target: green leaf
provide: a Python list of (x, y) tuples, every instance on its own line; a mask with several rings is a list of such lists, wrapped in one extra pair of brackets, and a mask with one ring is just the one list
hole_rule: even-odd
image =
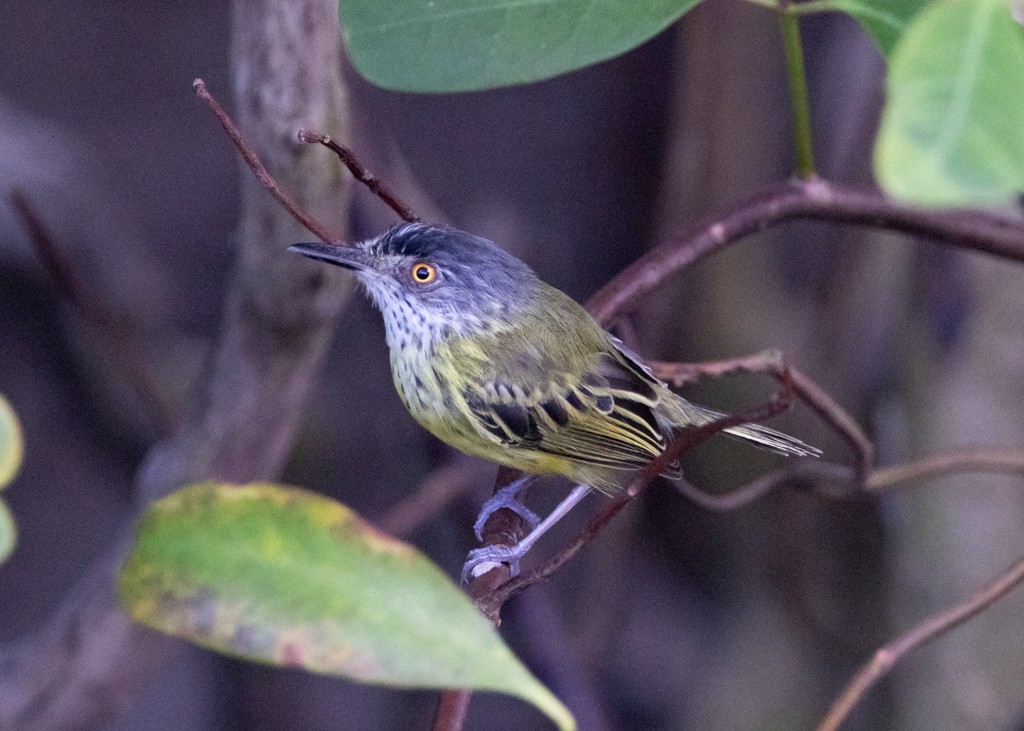
[(9, 557), (15, 548), (16, 542), (16, 529), (13, 517), (4, 502), (0, 499), (0, 564), (3, 564)]
[(24, 449), (22, 432), (16, 415), (9, 403), (0, 395), (0, 489), (2, 489), (13, 480), (19, 469), (23, 456)]
[(982, 204), (1006, 201), (1024, 188), (1024, 28), (1013, 21), (1006, 0), (944, 0), (930, 5), (915, 18), (891, 57), (887, 87), (887, 98), (874, 153), (875, 173), (882, 186), (893, 195), (929, 204)]
[(339, 0), (339, 15), (349, 56), (357, 70), (371, 82), (392, 90), (424, 92), (448, 92), (484, 89), (542, 80), (617, 56), (648, 40), (697, 4), (701, 0)]
[(820, 4), (821, 8), (845, 12), (854, 17), (875, 42), (883, 55), (889, 57), (903, 33), (914, 17), (930, 0), (831, 0)]
[(229, 654), (271, 664), (293, 666), (370, 683), (427, 688), (459, 687), (507, 693), (533, 703), (564, 729), (575, 728), (569, 711), (520, 664), (493, 628), (468, 599), (438, 568), (412, 547), (377, 531), (345, 506), (305, 490), (269, 484), (234, 486), (209, 482), (186, 487), (152, 505), (141, 520), (137, 543), (119, 575), (120, 599), (133, 618), (156, 629)]

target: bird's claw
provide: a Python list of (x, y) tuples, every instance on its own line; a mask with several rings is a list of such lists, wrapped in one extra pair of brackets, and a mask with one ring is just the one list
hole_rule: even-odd
[(541, 522), (537, 515), (518, 500), (518, 495), (525, 487), (531, 476), (527, 476), (500, 489), (482, 506), (481, 511), (473, 526), (474, 532), (478, 540), (483, 540), (483, 530), (486, 523), (494, 512), (500, 509), (509, 509), (516, 513), (528, 526), (531, 531)]
[(466, 585), (471, 580), (503, 564), (508, 564), (510, 571), (510, 576), (515, 577), (520, 571), (519, 562), (524, 552), (519, 546), (493, 545), (470, 550), (463, 568), (461, 578), (462, 584)]

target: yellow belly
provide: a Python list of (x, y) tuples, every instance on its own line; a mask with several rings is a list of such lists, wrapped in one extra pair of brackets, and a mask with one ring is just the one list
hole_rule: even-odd
[(440, 440), (469, 455), (479, 457), (531, 474), (561, 474), (580, 484), (585, 484), (607, 493), (613, 493), (619, 489), (620, 471), (527, 447), (506, 444), (486, 432), (477, 422), (462, 395), (459, 384), (453, 384), (435, 370), (433, 362), (422, 355), (406, 353), (397, 357), (392, 348), (392, 372), (396, 389), (404, 405), (415, 420)]

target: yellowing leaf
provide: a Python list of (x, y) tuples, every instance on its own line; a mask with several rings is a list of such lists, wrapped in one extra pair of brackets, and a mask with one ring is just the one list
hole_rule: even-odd
[(184, 488), (153, 505), (142, 519), (136, 545), (122, 570), (119, 584), (121, 600), (133, 618), (154, 628), (229, 654), (276, 665), (293, 666), (370, 683), (426, 688), (460, 687), (506, 693), (533, 703), (565, 730), (575, 727), (568, 710), (524, 668), (466, 596), (436, 567), (413, 547), (381, 533), (342, 504), (304, 490), (270, 484), (235, 486), (208, 482)]

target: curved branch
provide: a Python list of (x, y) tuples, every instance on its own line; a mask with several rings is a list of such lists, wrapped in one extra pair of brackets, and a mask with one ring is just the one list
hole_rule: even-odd
[(815, 731), (836, 731), (862, 697), (904, 657), (913, 650), (953, 629), (986, 609), (1024, 581), (1024, 557), (993, 582), (954, 606), (926, 619), (901, 636), (877, 650), (870, 661), (858, 671), (834, 703)]
[(750, 356), (692, 364), (657, 362), (650, 364), (656, 376), (677, 386), (702, 377), (718, 377), (736, 371), (768, 374), (776, 378), (780, 383), (791, 382), (795, 395), (809, 407), (847, 442), (854, 454), (855, 474), (862, 479), (866, 477), (874, 462), (874, 445), (853, 418), (829, 396), (827, 392), (801, 371), (787, 364), (783, 355), (779, 351), (771, 350)]
[(965, 448), (945, 453), (942, 453), (904, 464), (875, 470), (865, 482), (865, 489), (875, 492), (885, 491), (905, 482), (943, 475), (971, 472), (991, 472), (1020, 473), (1024, 472), (1024, 452), (1009, 450), (995, 450), (980, 448)]
[(652, 250), (621, 272), (590, 298), (587, 309), (602, 323), (608, 325), (614, 318), (635, 306), (639, 299), (661, 285), (666, 278), (748, 235), (765, 230), (782, 222), (797, 219), (816, 220), (887, 229), (931, 239), (937, 242), (983, 252), (1024, 263), (1024, 222), (979, 210), (933, 210), (911, 207), (874, 192), (858, 191), (833, 184), (819, 178), (803, 181), (792, 181), (775, 186), (724, 214), (708, 218), (676, 237)]

